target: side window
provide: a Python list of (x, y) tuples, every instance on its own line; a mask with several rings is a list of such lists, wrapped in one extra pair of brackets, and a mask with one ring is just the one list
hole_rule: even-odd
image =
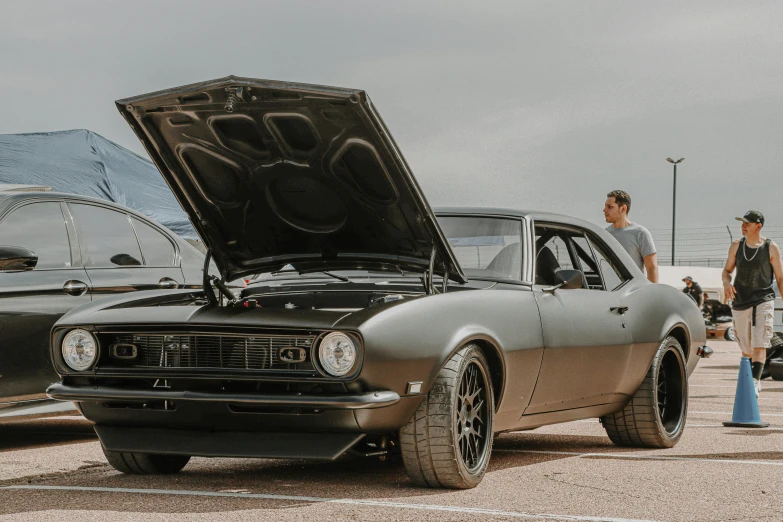
[(36, 253), (38, 257), (37, 269), (45, 269), (70, 268), (72, 259), (65, 221), (59, 202), (40, 202), (26, 205), (15, 210), (0, 223), (0, 240), (2, 244), (28, 248)]
[(141, 265), (142, 256), (136, 236), (127, 215), (124, 213), (92, 205), (68, 203), (68, 206), (75, 220), (82, 250), (82, 256), (85, 267), (99, 268)]
[[(560, 235), (555, 235), (542, 245), (546, 248), (554, 255), (558, 265), (558, 269), (575, 269), (566, 243)], [(541, 248), (538, 253), (539, 257), (541, 254)]]
[(173, 266), (175, 261), (175, 252), (174, 247), (168, 238), (147, 224), (132, 217), (131, 219), (139, 240), (143, 254), (145, 265), (158, 267)]
[(558, 229), (553, 229), (536, 227), (536, 240), (535, 283), (545, 285), (551, 285), (555, 284), (554, 276), (557, 271), (563, 269), (574, 269), (574, 264), (566, 242), (562, 236), (563, 232)]
[(599, 267), (599, 264), (594, 255), (593, 250), (588, 241), (584, 236), (575, 234), (572, 238), (575, 250), (589, 289), (604, 290), (604, 286)]
[(609, 249), (604, 244), (597, 240), (590, 238), (589, 241), (597, 258), (600, 271), (603, 277), (605, 284), (606, 290), (613, 290), (622, 284), (626, 280), (622, 273), (611, 259), (606, 253)]

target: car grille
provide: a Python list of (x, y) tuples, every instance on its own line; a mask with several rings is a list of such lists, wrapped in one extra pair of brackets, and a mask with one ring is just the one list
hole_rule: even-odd
[[(242, 369), (251, 370), (313, 372), (314, 368), (310, 358), (310, 350), (315, 337), (309, 336), (266, 335), (262, 336), (192, 334), (187, 335), (173, 334), (117, 334), (109, 336), (111, 345), (129, 344), (136, 347), (137, 357), (127, 361), (122, 366), (163, 368), (218, 369)], [(298, 362), (287, 362), (280, 359), (281, 350), (292, 347), (304, 349), (295, 352), (304, 356), (305, 360)]]

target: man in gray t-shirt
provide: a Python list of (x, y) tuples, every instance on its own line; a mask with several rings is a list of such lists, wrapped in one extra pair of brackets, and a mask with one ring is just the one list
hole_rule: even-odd
[(646, 271), (648, 280), (654, 283), (658, 283), (658, 273), (657, 254), (651, 234), (645, 227), (631, 222), (628, 218), (631, 202), (630, 194), (621, 190), (616, 190), (607, 194), (604, 211), (605, 219), (610, 224), (606, 229), (623, 247), (642, 271)]

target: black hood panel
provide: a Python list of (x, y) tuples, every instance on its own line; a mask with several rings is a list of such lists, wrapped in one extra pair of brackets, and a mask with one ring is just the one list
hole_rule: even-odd
[(427, 268), (433, 248), (437, 251), (435, 271), (462, 282), (466, 280), (436, 221), (432, 211), (396, 145), (366, 94), (358, 90), (229, 77), (117, 101), (118, 108), (137, 134), (212, 253), (223, 275), (229, 280), (251, 273), (277, 270), (290, 263), (299, 271), (350, 269), (389, 269), (397, 267), (418, 270)]

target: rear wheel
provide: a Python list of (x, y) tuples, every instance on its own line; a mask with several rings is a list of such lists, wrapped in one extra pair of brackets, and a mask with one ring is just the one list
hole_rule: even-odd
[(191, 457), (186, 455), (166, 455), (128, 452), (116, 452), (103, 449), (104, 454), (110, 465), (122, 473), (131, 474), (171, 474), (179, 472), (187, 464)]
[(619, 412), (602, 417), (601, 421), (609, 437), (615, 444), (623, 446), (665, 448), (674, 447), (683, 433), (687, 411), (688, 395), (687, 376), (683, 351), (678, 341), (673, 337), (667, 337), (659, 347), (644, 380), (629, 403)]
[(468, 344), (455, 353), (441, 370), (431, 390), (410, 420), (400, 431), (401, 450), (406, 470), (414, 484), (421, 486), (463, 489), (477, 487), (484, 475), (491, 455), (494, 406), (493, 390), (487, 363), (479, 347), (474, 344)]

